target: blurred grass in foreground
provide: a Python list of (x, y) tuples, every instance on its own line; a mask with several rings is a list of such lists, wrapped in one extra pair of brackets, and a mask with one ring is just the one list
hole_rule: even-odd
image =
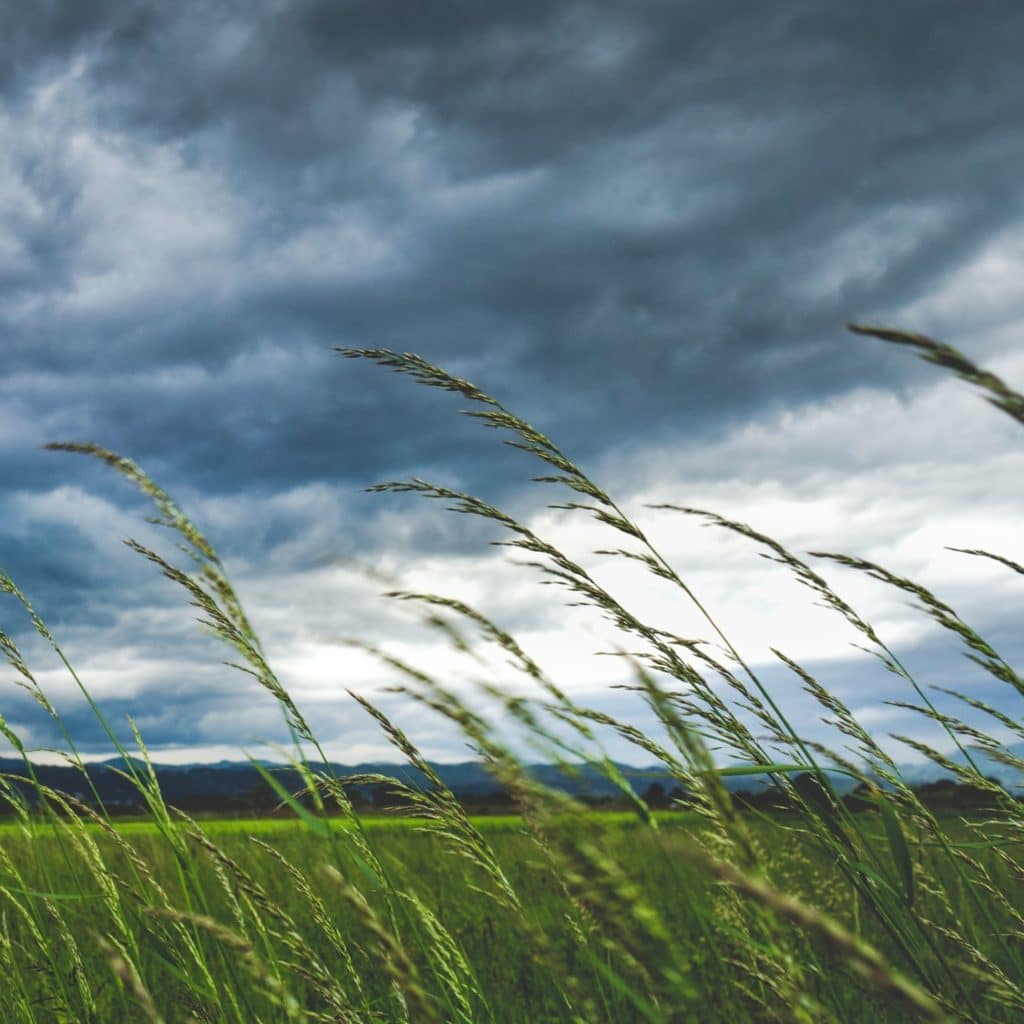
[[(16, 821), (0, 835), (0, 1021), (421, 1022), (941, 1021), (1006, 1022), (1024, 1019), (1021, 804), (979, 768), (979, 752), (1020, 771), (1024, 766), (1001, 737), (1024, 738), (1020, 717), (1001, 709), (1024, 697), (1024, 681), (979, 633), (927, 588), (845, 553), (816, 553), (815, 564), (839, 564), (895, 587), (961, 642), (967, 655), (1007, 690), (1000, 710), (965, 694), (946, 694), (990, 730), (937, 708), (926, 685), (809, 562), (748, 525), (686, 506), (660, 506), (743, 536), (849, 623), (893, 675), (899, 703), (941, 730), (956, 759), (906, 736), (904, 743), (986, 796), (985, 817), (968, 821), (936, 816), (905, 783), (895, 762), (845, 704), (793, 659), (776, 652), (794, 680), (819, 705), (842, 742), (833, 750), (802, 736), (678, 569), (652, 545), (641, 526), (549, 439), (477, 387), (411, 355), (364, 348), (342, 354), (375, 362), (469, 401), (468, 413), (541, 462), (540, 486), (558, 488), (565, 515), (595, 518), (609, 533), (601, 557), (627, 558), (694, 604), (718, 647), (710, 647), (644, 623), (583, 566), (525, 525), (478, 497), (416, 479), (377, 485), (376, 491), (417, 493), (489, 522), (542, 576), (616, 625), (631, 686), (660, 726), (656, 736), (574, 701), (496, 622), (444, 595), (399, 593), (459, 646), (489, 645), (515, 665), (535, 696), (512, 695), (486, 679), (477, 683), (487, 714), (445, 682), (380, 650), (408, 698), (453, 722), (513, 799), (521, 817), (492, 828), (471, 819), (399, 726), (363, 696), (352, 695), (402, 757), (427, 779), (423, 790), (365, 775), (394, 789), (418, 827), (380, 826), (357, 813), (301, 709), (277, 678), (215, 550), (169, 496), (131, 461), (92, 445), (53, 445), (101, 459), (150, 495), (158, 522), (174, 531), (185, 568), (134, 541), (129, 544), (184, 590), (203, 622), (277, 703), (294, 741), (293, 763), (306, 784), (298, 796), (265, 775), (297, 824), (197, 823), (166, 805), (137, 732), (132, 757), (14, 580), (0, 581), (62, 660), (116, 751), (146, 810), (149, 823), (118, 826), (94, 790), (80, 801), (44, 787), (16, 730), (0, 719), (0, 733), (25, 757), (21, 782), (0, 776), (0, 791)], [(633, 810), (632, 826), (616, 825), (536, 781), (504, 741), (511, 720), (552, 763), (586, 762), (601, 770)], [(688, 815), (680, 821), (657, 817), (603, 751), (608, 735), (635, 746), (637, 759), (658, 762), (687, 794)], [(859, 326), (856, 331), (909, 347), (981, 389), (999, 410), (1024, 423), (1024, 398), (951, 348), (920, 336)], [(780, 788), (794, 811), (762, 817), (737, 811), (708, 748)], [(63, 731), (66, 758), (91, 786), (71, 733), (5, 632), (0, 643), (16, 679)], [(832, 787), (837, 770), (859, 784), (860, 813), (854, 813)], [(1024, 573), (1007, 555), (976, 549), (964, 553)]]

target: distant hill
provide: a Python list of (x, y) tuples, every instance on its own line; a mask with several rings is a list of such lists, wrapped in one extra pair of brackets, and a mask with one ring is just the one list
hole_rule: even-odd
[[(996, 760), (989, 755), (977, 749), (969, 749), (972, 758), (983, 774), (1000, 782), (1008, 791), (1017, 795), (1024, 795), (1024, 771)], [(901, 765), (901, 772), (908, 783), (913, 787), (954, 778), (953, 773), (945, 771), (930, 763), (922, 764)], [(1024, 743), (1007, 744), (1004, 750), (1012, 756), (1024, 762)], [(949, 756), (949, 761), (962, 765), (966, 764), (967, 758), (958, 752)]]
[[(190, 811), (267, 811), (279, 802), (256, 767), (248, 761), (222, 761), (214, 763), (154, 766), (164, 797), (169, 804)], [(139, 793), (124, 775), (125, 762), (118, 758), (87, 765), (91, 787), (78, 770), (70, 766), (34, 765), (40, 783), (88, 802), (92, 801), (91, 786), (111, 810), (129, 811), (139, 805)], [(578, 798), (597, 802), (613, 800), (622, 794), (595, 766), (583, 765), (572, 771), (552, 764), (534, 764), (527, 767), (537, 781)], [(499, 785), (480, 761), (468, 761), (454, 764), (432, 764), (434, 771), (462, 802), (479, 805), (498, 803), (504, 798)], [(377, 762), (350, 765), (334, 764), (330, 768), (338, 778), (373, 775), (398, 780), (414, 786), (424, 786), (425, 778), (411, 766)], [(640, 767), (618, 764), (617, 768), (639, 794), (646, 794), (654, 785), (667, 795), (678, 789), (678, 782), (660, 766)], [(1012, 792), (1024, 792), (1024, 773), (985, 756), (976, 756), (983, 773), (996, 778)], [(952, 778), (950, 774), (932, 765), (902, 765), (903, 775), (914, 788)], [(346, 786), (356, 803), (386, 807), (390, 799), (387, 786), (362, 783)], [(766, 776), (737, 775), (722, 779), (731, 792), (758, 792), (772, 784)], [(285, 765), (260, 762), (291, 793), (303, 788), (299, 773)], [(0, 758), (0, 774), (20, 776), (25, 774), (24, 762), (14, 758)], [(841, 795), (850, 792), (854, 783), (846, 775), (830, 774), (832, 784)], [(1009, 747), (1011, 753), (1024, 759), (1024, 743)], [(962, 754), (951, 759), (963, 762)]]
[[(209, 764), (153, 765), (165, 799), (169, 804), (186, 809), (259, 809), (279, 802), (256, 767), (246, 761), (223, 761)], [(620, 792), (597, 769), (586, 765), (573, 772), (552, 765), (538, 764), (528, 767), (536, 780), (548, 786), (586, 800), (614, 799)], [(471, 761), (453, 764), (431, 764), (434, 771), (459, 799), (478, 803), (500, 798), (500, 786), (481, 762)], [(120, 758), (87, 765), (89, 779), (102, 801), (113, 809), (133, 807), (139, 803), (138, 791), (124, 775), (126, 763)], [(408, 765), (373, 762), (350, 765), (332, 764), (331, 771), (339, 778), (373, 775), (398, 780), (419, 788), (426, 785), (425, 777)], [(87, 801), (91, 799), (90, 786), (76, 767), (35, 764), (35, 773), (42, 784)], [(677, 786), (677, 781), (661, 768), (644, 769), (619, 764), (620, 771), (641, 794), (656, 782), (669, 792)], [(261, 762), (261, 766), (273, 775), (291, 793), (303, 787), (299, 773), (289, 766)], [(386, 787), (363, 782), (346, 787), (357, 802), (381, 803)], [(0, 774), (25, 775), (24, 764), (18, 759), (0, 757)], [(137, 767), (144, 772), (144, 765), (137, 761)]]

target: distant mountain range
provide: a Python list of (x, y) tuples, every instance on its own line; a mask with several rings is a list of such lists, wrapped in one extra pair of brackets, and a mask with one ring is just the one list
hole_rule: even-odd
[[(166, 802), (184, 809), (261, 807), (279, 802), (258, 768), (246, 760), (177, 765), (155, 764), (154, 768)], [(585, 764), (572, 772), (554, 765), (536, 764), (528, 767), (536, 781), (574, 796), (596, 800), (614, 798), (621, 793), (594, 767)], [(500, 794), (500, 785), (480, 761), (470, 761), (453, 764), (431, 764), (435, 772), (460, 800), (481, 803)], [(106, 805), (114, 808), (138, 804), (140, 796), (130, 780), (124, 777), (125, 761), (120, 758), (87, 764), (90, 781)], [(424, 776), (409, 765), (371, 762), (352, 765), (331, 764), (331, 771), (338, 777), (379, 776), (419, 787), (426, 785)], [(72, 766), (34, 765), (36, 777), (45, 785), (84, 800), (90, 798), (90, 788), (80, 771)], [(655, 782), (669, 792), (679, 784), (662, 767), (643, 768), (621, 765), (617, 766), (637, 791), (643, 794)], [(302, 778), (293, 767), (260, 761), (260, 767), (274, 776), (289, 793), (302, 789)], [(345, 786), (355, 799), (368, 803), (379, 802), (385, 786), (363, 782)], [(0, 757), (0, 774), (25, 775), (25, 766), (21, 760)]]
[[(154, 766), (166, 802), (187, 810), (260, 810), (279, 802), (256, 766), (246, 760)], [(618, 789), (596, 768), (586, 764), (570, 770), (551, 764), (532, 764), (528, 770), (538, 782), (576, 797), (599, 801), (620, 797)], [(460, 800), (477, 804), (500, 798), (500, 787), (481, 762), (471, 761), (452, 764), (432, 763), (433, 770)], [(123, 773), (125, 762), (119, 758), (87, 765), (91, 784), (108, 807), (126, 809), (139, 804), (139, 794)], [(75, 767), (37, 764), (33, 766), (40, 783), (87, 801), (91, 797), (90, 786)], [(416, 786), (424, 784), (423, 776), (408, 765), (375, 762), (330, 766), (337, 777), (375, 775), (397, 780)], [(655, 783), (667, 794), (677, 788), (678, 782), (660, 766), (638, 767), (618, 764), (619, 770), (641, 796)], [(1024, 773), (982, 756), (974, 755), (985, 774), (996, 778), (1012, 792), (1024, 792)], [(916, 787), (952, 777), (933, 764), (908, 764), (900, 767), (907, 782)], [(722, 779), (729, 791), (759, 791), (773, 784), (765, 775), (731, 775)], [(303, 787), (299, 774), (290, 766), (259, 762), (291, 793)], [(386, 800), (387, 787), (363, 782), (349, 787), (354, 800), (372, 804)], [(26, 766), (17, 758), (0, 758), (0, 774), (24, 776)], [(853, 783), (846, 775), (829, 773), (834, 787), (841, 794), (851, 791)], [(1024, 759), (1024, 743), (1008, 747), (1008, 751)], [(950, 759), (963, 763), (963, 754)]]
[[(1019, 795), (1024, 794), (1024, 771), (1002, 763), (975, 748), (969, 750), (972, 758), (984, 775), (998, 780), (1009, 792)], [(911, 787), (916, 787), (939, 780), (953, 778), (952, 773), (944, 771), (931, 763), (915, 763), (900, 766), (902, 776)], [(1024, 762), (1024, 743), (1005, 745), (1005, 752)], [(949, 761), (962, 765), (966, 764), (966, 756), (958, 752), (949, 756)]]

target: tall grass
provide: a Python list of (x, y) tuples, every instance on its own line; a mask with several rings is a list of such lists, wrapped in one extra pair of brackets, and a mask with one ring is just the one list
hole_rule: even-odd
[[(926, 686), (812, 564), (748, 525), (686, 506), (659, 506), (743, 536), (853, 626), (902, 686), (898, 702), (943, 730), (942, 751), (905, 736), (906, 745), (992, 797), (985, 819), (954, 823), (933, 814), (905, 782), (895, 761), (852, 711), (800, 664), (778, 651), (778, 657), (845, 739), (842, 753), (802, 735), (687, 580), (658, 550), (639, 523), (550, 440), (491, 396), (416, 356), (379, 349), (342, 349), (345, 357), (370, 361), (469, 401), (468, 414), (541, 463), (537, 484), (569, 492), (555, 507), (596, 520), (610, 535), (603, 555), (628, 560), (679, 592), (705, 620), (725, 656), (642, 620), (586, 567), (517, 519), (477, 497), (418, 479), (376, 485), (376, 492), (413, 492), (492, 524), (541, 576), (611, 621), (619, 632), (635, 692), (660, 726), (657, 735), (580, 703), (548, 676), (510, 634), (471, 607), (438, 594), (400, 592), (459, 646), (493, 645), (517, 668), (534, 697), (484, 681), (478, 686), (497, 718), (424, 669), (372, 648), (395, 672), (398, 690), (455, 725), (517, 801), (522, 828), (496, 831), (469, 817), (398, 723), (363, 696), (353, 697), (403, 758), (428, 779), (423, 789), (396, 783), (420, 829), (414, 833), (366, 827), (302, 711), (276, 676), (216, 550), (169, 496), (131, 461), (93, 445), (59, 444), (50, 447), (100, 458), (146, 493), (187, 557), (183, 567), (133, 540), (130, 545), (185, 591), (204, 625), (228, 645), (238, 668), (256, 678), (282, 710), (306, 791), (293, 795), (265, 776), (297, 817), (297, 829), (251, 835), (219, 832), (166, 805), (140, 734), (128, 751), (15, 581), (0, 574), (0, 583), (62, 660), (123, 761), (153, 827), (145, 834), (120, 830), (95, 790), (70, 733), (7, 633), (0, 642), (15, 677), (63, 730), (66, 757), (82, 774), (90, 800), (54, 792), (40, 782), (21, 737), (0, 718), (0, 730), (24, 761), (24, 772), (0, 779), (17, 830), (0, 841), (0, 1020), (15, 1021), (588, 1022), (954, 1020), (986, 1022), (1024, 1019), (1024, 902), (1020, 897), (1022, 805), (979, 768), (978, 749), (1018, 769), (1024, 766), (994, 735), (1024, 736), (1020, 719), (964, 693), (949, 696), (992, 724), (990, 733), (935, 705)], [(534, 751), (569, 769), (584, 762), (602, 771), (636, 813), (630, 830), (612, 829), (570, 797), (540, 785), (505, 739), (510, 720), (529, 737)], [(908, 595), (1015, 698), (1024, 695), (1024, 680), (952, 607), (920, 585), (852, 555), (821, 552), (812, 558), (872, 576)], [(610, 736), (665, 768), (686, 792), (692, 815), (674, 827), (653, 813), (604, 750)], [(974, 385), (1001, 411), (1024, 423), (1024, 398), (955, 350), (921, 336), (855, 325), (856, 332), (908, 347)], [(796, 813), (764, 817), (738, 812), (722, 781), (729, 772), (764, 776), (788, 795)], [(855, 814), (832, 785), (838, 771), (858, 782), (872, 810)], [(1011, 558), (978, 549), (966, 552), (1024, 573)]]

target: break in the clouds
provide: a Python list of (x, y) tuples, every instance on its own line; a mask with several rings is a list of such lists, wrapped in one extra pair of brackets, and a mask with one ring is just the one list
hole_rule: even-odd
[[(218, 662), (224, 654), (193, 628), (185, 601), (118, 542), (129, 534), (159, 543), (142, 500), (98, 465), (39, 450), (47, 440), (91, 440), (135, 458), (184, 504), (219, 547), (276, 664), (333, 754), (349, 760), (382, 752), (381, 740), (343, 693), (390, 682), (382, 667), (341, 643), (357, 634), (455, 678), (475, 672), (377, 596), (391, 585), (450, 593), (475, 602), (511, 628), (564, 686), (613, 707), (622, 664), (593, 654), (612, 642), (595, 616), (570, 610), (486, 544), (496, 532), (423, 503), (361, 493), (380, 478), (422, 475), (482, 493), (579, 553), (610, 543), (592, 525), (548, 511), (525, 460), (455, 413), (457, 402), (332, 353), (337, 344), (413, 350), (494, 392), (580, 459), (645, 524), (757, 665), (771, 665), (770, 644), (817, 665), (881, 733), (912, 728), (881, 698), (906, 696), (848, 645), (853, 637), (746, 544), (642, 505), (660, 501), (709, 506), (795, 546), (860, 553), (936, 588), (1019, 660), (1020, 585), (1007, 570), (944, 549), (983, 546), (1022, 561), (1018, 524), (1024, 451), (1012, 423), (904, 354), (843, 333), (849, 319), (882, 321), (943, 336), (1016, 382), (1024, 380), (1022, 63), (1024, 13), (1015, 4), (709, 4), (103, 3), (37, 3), (6, 13), (0, 55), (0, 563), (31, 597), (114, 720), (131, 714), (162, 758), (208, 757), (282, 737), (268, 698)], [(922, 617), (875, 583), (827, 570), (938, 683), (985, 686)], [(0, 626), (20, 639), (85, 750), (102, 753), (107, 741), (81, 708), (75, 687), (7, 601)], [(691, 636), (707, 630), (692, 611), (636, 574), (597, 558), (594, 570), (635, 607)], [(0, 711), (39, 748), (58, 741), (24, 692), (9, 686)], [(413, 706), (404, 721), (433, 757), (461, 757), (458, 741)], [(796, 689), (775, 667), (767, 668), (787, 701)], [(799, 706), (802, 727), (816, 729), (814, 711)]]

